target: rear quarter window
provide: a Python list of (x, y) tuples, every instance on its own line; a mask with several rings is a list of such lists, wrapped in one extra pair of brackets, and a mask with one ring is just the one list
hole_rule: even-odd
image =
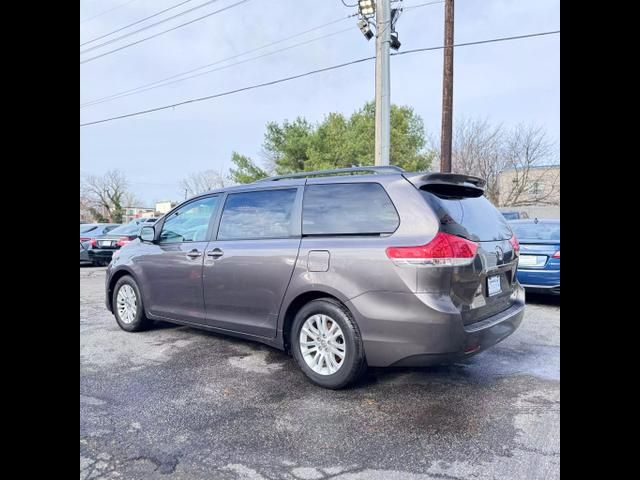
[(398, 228), (400, 221), (396, 210), (391, 200), (382, 186), (376, 183), (356, 183), (352, 184), (339, 184), (309, 185), (305, 187), (303, 206), (303, 235), (366, 235), (392, 233)]
[(439, 217), (441, 229), (447, 233), (457, 235), (475, 241), (497, 241), (511, 238), (512, 232), (502, 213), (484, 196), (470, 197), (440, 197), (427, 191), (421, 190), (423, 197)]

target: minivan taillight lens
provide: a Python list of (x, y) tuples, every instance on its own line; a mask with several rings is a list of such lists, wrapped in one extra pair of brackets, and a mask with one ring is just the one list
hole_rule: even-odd
[(440, 232), (426, 245), (410, 247), (387, 247), (386, 252), (387, 256), (397, 264), (401, 265), (446, 266), (457, 266), (468, 265), (472, 263), (477, 251), (478, 247), (476, 243), (457, 236)]
[(520, 247), (519, 243), (515, 234), (513, 234), (509, 241), (514, 251), (517, 255), (519, 253)]
[(554, 258), (560, 259), (560, 250), (559, 250), (551, 257)]

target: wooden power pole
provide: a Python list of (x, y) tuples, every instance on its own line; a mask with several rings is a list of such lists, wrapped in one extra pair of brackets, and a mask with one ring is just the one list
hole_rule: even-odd
[(452, 170), (452, 125), (453, 103), (453, 64), (454, 50), (453, 46), (454, 42), (454, 0), (445, 0), (444, 56), (443, 69), (442, 121), (441, 124), (441, 163), (440, 172), (449, 174)]

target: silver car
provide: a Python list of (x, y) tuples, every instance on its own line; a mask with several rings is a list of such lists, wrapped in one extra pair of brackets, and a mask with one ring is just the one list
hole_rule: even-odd
[(408, 173), (396, 167), (360, 167), (268, 178), (251, 184), (221, 189), (187, 200), (160, 219), (155, 225), (142, 227), (139, 238), (115, 252), (106, 276), (106, 304), (123, 330), (137, 331), (149, 326), (151, 320), (162, 320), (255, 340), (291, 353), (306, 376), (317, 385), (337, 389), (355, 382), (368, 366), (423, 366), (452, 362), (475, 354), (514, 333), (524, 315), (524, 292), (516, 278), (519, 244), (499, 211), (483, 195), (484, 181), (472, 176), (432, 173)]

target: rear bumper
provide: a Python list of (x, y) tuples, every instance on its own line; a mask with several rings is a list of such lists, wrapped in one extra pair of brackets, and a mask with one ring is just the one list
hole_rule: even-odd
[(476, 354), (501, 341), (513, 333), (520, 325), (524, 316), (524, 291), (518, 284), (512, 296), (512, 305), (505, 310), (481, 321), (465, 326), (459, 311), (448, 296), (436, 294), (417, 294), (386, 292), (373, 292), (356, 297), (349, 302), (349, 307), (356, 317), (361, 332), (368, 364), (375, 367), (398, 366), (425, 366), (450, 363)]
[(112, 257), (115, 250), (108, 250), (92, 249), (88, 251), (89, 258), (93, 261), (94, 260), (99, 260), (110, 261)]
[(530, 269), (518, 269), (517, 274), (518, 282), (529, 292), (560, 294), (560, 270)]

